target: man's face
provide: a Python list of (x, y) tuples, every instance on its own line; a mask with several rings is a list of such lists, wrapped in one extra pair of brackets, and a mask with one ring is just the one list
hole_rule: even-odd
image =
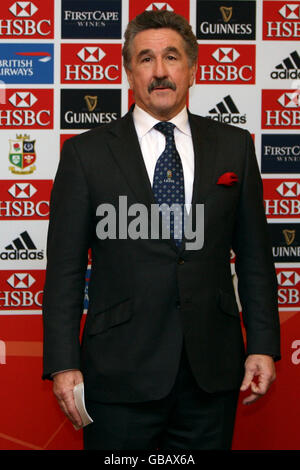
[(136, 104), (155, 117), (161, 120), (169, 120), (174, 116), (185, 106), (188, 89), (193, 84), (196, 71), (196, 65), (190, 66), (187, 55), (184, 48), (183, 40), (177, 32), (168, 28), (163, 28), (159, 29), (149, 29), (141, 32), (136, 35), (132, 43), (132, 49), (131, 70), (126, 70), (129, 83), (133, 91)]

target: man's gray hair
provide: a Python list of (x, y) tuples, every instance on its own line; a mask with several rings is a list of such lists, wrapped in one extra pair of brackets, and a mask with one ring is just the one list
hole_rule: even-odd
[(183, 40), (185, 50), (189, 59), (190, 67), (196, 63), (198, 56), (198, 47), (197, 40), (188, 21), (182, 16), (171, 11), (163, 10), (158, 11), (145, 11), (134, 18), (128, 25), (124, 35), (125, 40), (122, 52), (124, 63), (124, 67), (130, 70), (131, 66), (132, 51), (131, 50), (132, 43), (136, 35), (140, 32), (149, 29), (169, 28), (179, 33)]

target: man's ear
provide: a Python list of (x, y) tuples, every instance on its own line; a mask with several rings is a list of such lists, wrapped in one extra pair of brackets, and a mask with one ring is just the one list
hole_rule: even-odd
[(198, 66), (197, 62), (191, 66), (190, 75), (190, 81), (189, 85), (190, 87), (194, 84), (196, 76), (197, 70), (197, 66)]
[(131, 90), (133, 87), (132, 72), (127, 68), (125, 68), (125, 73), (126, 71), (127, 79)]

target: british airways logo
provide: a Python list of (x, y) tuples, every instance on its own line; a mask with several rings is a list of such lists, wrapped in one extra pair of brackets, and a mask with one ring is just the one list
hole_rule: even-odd
[(0, 78), (4, 83), (13, 84), (39, 83), (44, 84), (53, 83), (53, 58), (54, 50), (52, 44), (28, 44), (18, 43), (14, 44), (0, 44)]

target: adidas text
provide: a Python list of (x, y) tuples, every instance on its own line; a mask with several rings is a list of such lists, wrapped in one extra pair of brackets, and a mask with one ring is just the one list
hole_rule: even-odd
[(246, 114), (242, 115), (221, 114), (220, 114), (211, 114), (206, 116), (209, 117), (209, 118), (223, 123), (236, 124), (245, 124), (247, 121)]

